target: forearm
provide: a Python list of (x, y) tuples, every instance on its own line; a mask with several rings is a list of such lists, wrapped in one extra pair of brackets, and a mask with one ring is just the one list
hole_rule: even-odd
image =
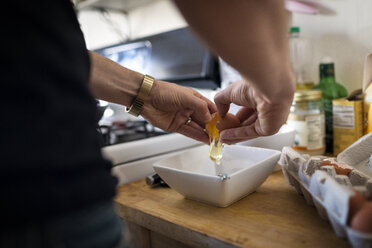
[(281, 98), (291, 98), (294, 90), (294, 85), (291, 73), (286, 33), (287, 25), (286, 15), (283, 0), (175, 0), (181, 11), (191, 27), (197, 34), (211, 49), (239, 71), (243, 77), (247, 80), (270, 101), (275, 101)]
[[(204, 132), (205, 124), (211, 120), (211, 112), (215, 112), (216, 108), (214, 104), (193, 89), (184, 87), (174, 84), (155, 80), (149, 94), (146, 98), (140, 115), (155, 126), (169, 132), (177, 132), (196, 140), (208, 143), (209, 139), (207, 134)], [(123, 105), (129, 107), (137, 95), (142, 83), (144, 76), (140, 73), (132, 71), (104, 57), (93, 52), (90, 52), (91, 64), (91, 69), (90, 88), (96, 98)], [(185, 124), (191, 117), (192, 121)]]
[(133, 100), (138, 93), (140, 87), (143, 79), (143, 75), (142, 74), (128, 69), (98, 54), (93, 52), (89, 52), (91, 61), (91, 66), (90, 87), (93, 94), (97, 99), (99, 99), (127, 106), (127, 107), (131, 105)]

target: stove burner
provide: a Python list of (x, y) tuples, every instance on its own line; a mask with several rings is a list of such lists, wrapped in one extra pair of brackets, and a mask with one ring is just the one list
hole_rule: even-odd
[(151, 137), (167, 134), (166, 132), (162, 131), (158, 131), (150, 124), (144, 120), (142, 121), (135, 121), (117, 122), (113, 122), (111, 126), (105, 125), (99, 125), (99, 131), (102, 137), (103, 141), (103, 146), (111, 145), (139, 140)]

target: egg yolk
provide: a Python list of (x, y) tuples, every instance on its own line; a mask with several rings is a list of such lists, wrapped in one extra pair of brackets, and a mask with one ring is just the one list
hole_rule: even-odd
[(206, 130), (208, 131), (209, 139), (210, 139), (209, 156), (213, 162), (214, 161), (216, 164), (220, 164), (220, 161), (222, 157), (222, 153), (223, 145), (220, 141), (219, 138), (219, 131), (216, 126), (217, 122), (221, 121), (220, 120), (220, 116), (216, 113), (215, 112), (212, 116), (212, 120), (206, 125)]

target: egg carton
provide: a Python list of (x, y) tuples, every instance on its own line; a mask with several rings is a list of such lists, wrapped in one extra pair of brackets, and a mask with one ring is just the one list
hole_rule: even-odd
[(372, 248), (372, 233), (368, 234), (362, 233), (352, 229), (348, 224), (349, 200), (354, 194), (353, 189), (359, 191), (367, 198), (372, 194), (372, 132), (360, 139), (337, 156), (337, 161), (346, 163), (354, 168), (348, 175), (337, 175), (334, 166), (321, 166), (321, 160), (327, 157), (321, 156), (312, 156), (301, 154), (289, 147), (283, 147), (282, 154), (279, 163), (286, 178), (289, 184), (294, 186), (296, 190), (299, 194), (303, 195), (307, 203), (315, 207), (320, 217), (330, 222), (335, 233), (338, 237), (347, 238), (353, 247), (368, 247)]

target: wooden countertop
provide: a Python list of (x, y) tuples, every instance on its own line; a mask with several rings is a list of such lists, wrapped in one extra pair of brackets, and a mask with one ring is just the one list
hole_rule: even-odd
[(329, 222), (323, 220), (318, 216), (315, 207), (306, 204), (303, 196), (298, 195), (294, 188), (287, 183), (281, 171), (272, 174), (257, 191), (226, 208), (221, 208), (212, 206), (186, 199), (175, 191), (169, 188), (151, 188), (146, 185), (144, 179), (119, 187), (116, 199), (119, 215), (128, 221), (139, 225), (148, 229), (179, 241), (193, 247), (334, 247), (351, 247), (347, 240), (339, 238), (335, 235)]

